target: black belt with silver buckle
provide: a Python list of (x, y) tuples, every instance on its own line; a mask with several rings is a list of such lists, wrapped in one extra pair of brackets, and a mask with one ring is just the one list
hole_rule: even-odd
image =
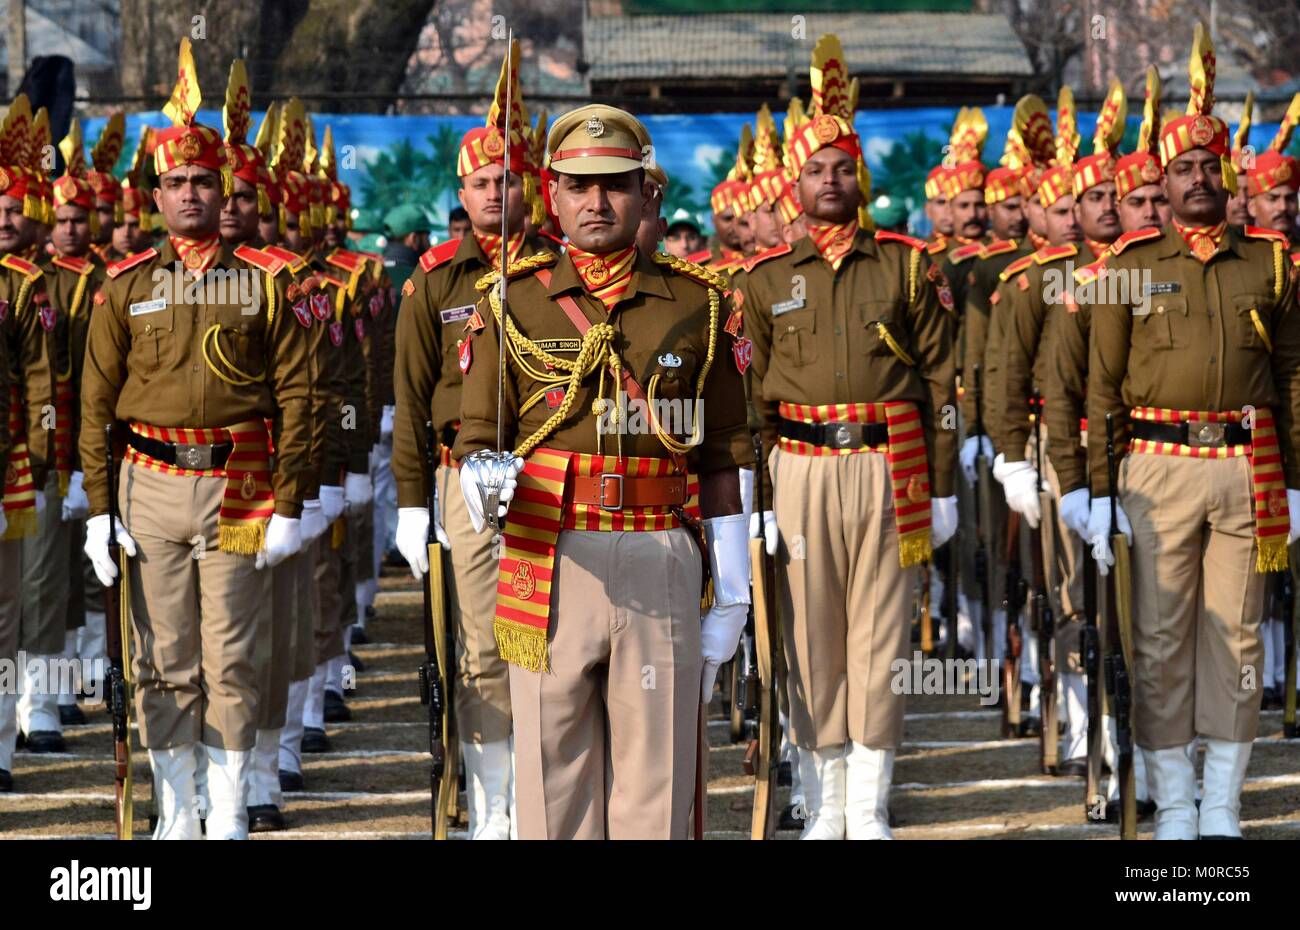
[(126, 443), (141, 453), (166, 464), (190, 470), (205, 470), (224, 467), (233, 448), (233, 443), (221, 443), (209, 445), (199, 445), (165, 442), (140, 435), (132, 430), (127, 430)]
[(839, 449), (853, 449), (886, 444), (888, 439), (887, 424), (879, 423), (827, 422), (809, 423), (781, 418), (778, 424), (778, 434), (782, 437), (823, 447)]
[(1161, 423), (1135, 419), (1130, 421), (1130, 428), (1133, 438), (1177, 444), (1192, 447), (1205, 447), (1214, 448), (1252, 444), (1251, 431), (1236, 423), (1207, 423), (1195, 422)]

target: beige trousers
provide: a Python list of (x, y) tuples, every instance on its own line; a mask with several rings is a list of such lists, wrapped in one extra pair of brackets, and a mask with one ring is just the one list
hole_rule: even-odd
[(22, 602), (22, 540), (4, 541), (0, 540), (0, 659), (15, 659), (18, 650)]
[(279, 729), (285, 723), (290, 679), (293, 668), (291, 645), (300, 602), (299, 590), (300, 561), (307, 556), (293, 555), (268, 570), (271, 577), (271, 596), (262, 603), (258, 626), (256, 656), (259, 695), (258, 730)]
[(490, 529), (477, 534), (472, 528), (461, 490), (458, 470), (442, 465), (437, 472), (438, 493), (444, 527), (452, 546), (448, 558), (451, 570), (443, 573), (447, 583), (448, 614), (456, 635), (458, 671), (454, 701), (459, 737), (470, 742), (490, 742), (507, 738), (511, 732), (511, 709), (508, 664), (499, 656), (493, 633), (499, 564)]
[[(1043, 514), (1040, 525), (1044, 564), (1049, 599), (1055, 622), (1055, 651), (1057, 672), (1083, 673), (1080, 646), (1080, 638), (1084, 623), (1084, 542), (1062, 520), (1058, 504), (1061, 490), (1059, 479), (1048, 455), (1043, 454), (1044, 475), (1051, 490), (1052, 504)], [(1024, 454), (1030, 462), (1037, 465), (1032, 432)], [(1031, 579), (1032, 564), (1025, 563), (1025, 577)], [(1047, 432), (1044, 424), (1042, 438), (1046, 454)]]
[(509, 666), (516, 761), (515, 776), (518, 832), (520, 839), (684, 839), (690, 835), (699, 724), (702, 663), (700, 632), (700, 553), (685, 529), (656, 532), (563, 531), (559, 538), (552, 589), (548, 672), (536, 673)]
[(341, 546), (335, 548), (332, 543), (334, 525), (319, 538), (316, 551), (315, 576), (319, 607), (314, 624), (315, 662), (319, 664), (342, 654), (344, 650), (344, 628), (352, 623), (355, 615), (355, 581), (352, 570), (355, 559), (356, 520), (345, 515), (339, 518), (345, 524)]
[(1130, 454), (1123, 460), (1120, 483), (1122, 503), (1133, 527), (1134, 697), (1136, 739), (1144, 749), (1161, 749), (1187, 745), (1198, 735), (1237, 742), (1252, 742), (1258, 731), (1264, 654), (1259, 632), (1266, 576), (1255, 571), (1254, 499), (1249, 460), (1243, 457), (1206, 461), (1166, 455)]
[(297, 571), (296, 587), (298, 599), (294, 609), (288, 648), (290, 681), (297, 682), (310, 678), (316, 666), (314, 632), (316, 620), (320, 613), (319, 596), (315, 573), (317, 555), (316, 542), (305, 545), (303, 552), (293, 560)]
[(825, 749), (842, 746), (850, 740), (875, 749), (897, 748), (902, 738), (905, 698), (891, 689), (896, 660), (910, 658), (910, 620), (918, 567), (901, 568), (889, 467), (883, 454), (871, 452), (837, 456), (803, 456), (777, 452), (772, 460), (775, 512), (782, 541), (777, 556), (777, 581), (789, 677), (791, 739), (800, 749)]
[(257, 720), (257, 673), (254, 659), (259, 615), (270, 594), (270, 572), (256, 570), (254, 557), (221, 552), (218, 546), (218, 513), (226, 482), (224, 478), (168, 475), (127, 463), (119, 480), (122, 519), (138, 547), (138, 556), (130, 561), (131, 604), (135, 642), (134, 666), (141, 740), (148, 749), (162, 749), (199, 741), (218, 748), (247, 751), (253, 747)]
[(32, 655), (60, 654), (64, 649), (73, 565), (80, 571), (80, 564), (71, 562), (71, 525), (62, 521), (62, 497), (59, 492), (56, 474), (51, 470), (44, 489), (45, 506), (38, 519), (37, 532), (22, 541), (22, 616), (19, 647)]

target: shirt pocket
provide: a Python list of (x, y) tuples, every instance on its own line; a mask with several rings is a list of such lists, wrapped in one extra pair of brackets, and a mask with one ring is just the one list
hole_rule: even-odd
[(1244, 349), (1271, 352), (1272, 339), (1269, 301), (1261, 295), (1253, 294), (1235, 295), (1232, 300), (1233, 311), (1230, 315), (1229, 325), (1233, 327), (1232, 339), (1237, 346)]
[(785, 365), (792, 367), (804, 367), (816, 361), (816, 348), (815, 344), (816, 322), (815, 312), (811, 307), (799, 310), (790, 311), (775, 317), (773, 323), (773, 355)]
[(867, 355), (897, 358), (909, 365), (913, 364), (914, 353), (909, 341), (904, 324), (904, 309), (902, 303), (896, 300), (870, 300), (859, 302), (856, 306), (856, 315), (865, 332), (865, 343)]
[(168, 306), (160, 310), (130, 316), (131, 346), (127, 360), (129, 370), (139, 373), (152, 373), (157, 371), (169, 356), (174, 344), (174, 307)]
[(1185, 296), (1180, 294), (1165, 294), (1151, 298), (1149, 313), (1134, 318), (1134, 343), (1153, 350), (1167, 350), (1187, 347), (1190, 343), (1191, 322), (1188, 317), (1188, 306)]

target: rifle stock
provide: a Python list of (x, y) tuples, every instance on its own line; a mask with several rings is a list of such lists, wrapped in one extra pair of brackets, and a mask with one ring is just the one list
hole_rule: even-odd
[(1005, 576), (1002, 605), (1006, 620), (1005, 648), (1002, 666), (1002, 699), (1001, 718), (1004, 738), (1015, 738), (1020, 736), (1022, 687), (1020, 669), (1023, 643), (1020, 625), (1020, 616), (1025, 594), (1019, 559), (1019, 543), (1021, 520), (1019, 512), (1011, 511), (1008, 517), (1005, 551), (1007, 571)]
[(130, 733), (131, 682), (129, 668), (129, 646), (130, 626), (128, 561), (117, 540), (116, 531), (119, 515), (116, 459), (114, 449), (114, 423), (105, 426), (106, 443), (105, 454), (109, 504), (109, 555), (119, 571), (114, 584), (104, 587), (108, 704), (112, 720), (115, 771), (114, 778), (116, 835), (119, 840), (133, 839), (133, 781)]
[(778, 673), (782, 643), (775, 598), (775, 570), (772, 558), (767, 554), (763, 526), (765, 508), (764, 471), (761, 435), (754, 433), (756, 455), (754, 508), (759, 517), (760, 531), (758, 538), (751, 539), (749, 548), (751, 571), (754, 648), (759, 686), (756, 732), (747, 749), (745, 771), (754, 778), (754, 798), (750, 837), (754, 840), (772, 839), (777, 825), (776, 805), (781, 734), (778, 710)]
[(1111, 711), (1116, 722), (1117, 775), (1120, 786), (1120, 839), (1137, 839), (1137, 822), (1131, 708), (1132, 694), (1129, 674), (1132, 658), (1131, 629), (1132, 616), (1131, 593), (1131, 568), (1127, 537), (1119, 531), (1117, 518), (1118, 478), (1114, 445), (1114, 414), (1106, 414), (1106, 448), (1110, 493), (1110, 541), (1115, 563), (1107, 578), (1108, 625), (1116, 635), (1108, 637), (1108, 652), (1105, 672)]
[[(989, 563), (987, 535), (990, 510), (989, 505), (992, 477), (990, 464), (984, 454), (982, 441), (977, 447), (975, 501), (975, 573), (980, 598), (982, 631), (985, 644), (985, 659), (990, 662), (995, 652), (989, 574)], [(973, 401), (975, 412), (974, 435), (981, 438), (985, 435), (982, 411), (982, 366), (975, 364), (973, 370)]]
[[(1049, 521), (1053, 519), (1054, 501), (1050, 492), (1041, 491), (1041, 484), (1044, 474), (1044, 446), (1041, 427), (1043, 406), (1040, 392), (1036, 388), (1033, 393), (1036, 472), (1040, 485), (1039, 497), (1040, 507), (1039, 527), (1032, 529), (1032, 575), (1030, 597), (1030, 624), (1037, 637), (1040, 684), (1041, 725), (1040, 732), (1040, 764), (1043, 774), (1054, 774), (1058, 763), (1058, 746), (1054, 646), (1054, 616), (1048, 595), (1043, 546), (1043, 533), (1050, 532)], [(1068, 544), (1068, 540), (1062, 540), (1062, 544)]]

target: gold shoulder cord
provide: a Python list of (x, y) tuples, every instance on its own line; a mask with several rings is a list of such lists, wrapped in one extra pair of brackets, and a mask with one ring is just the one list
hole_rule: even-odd
[[(1281, 241), (1273, 240), (1273, 251), (1275, 279), (1273, 297), (1275, 303), (1280, 299), (1284, 283), (1283, 272), (1283, 246)], [(1272, 342), (1257, 308), (1251, 308), (1249, 311), (1252, 323), (1256, 331), (1268, 352), (1273, 352)]]
[(269, 332), (275, 318), (277, 308), (276, 303), (274, 275), (269, 272), (266, 272), (268, 312), (267, 317), (267, 328)]
[[(901, 362), (910, 367), (915, 367), (915, 361), (899, 342), (890, 330), (886, 321), (882, 319), (873, 322), (881, 339)], [(916, 249), (910, 249), (908, 295), (909, 305), (915, 304), (918, 291), (918, 280), (920, 257), (920, 251)]]

